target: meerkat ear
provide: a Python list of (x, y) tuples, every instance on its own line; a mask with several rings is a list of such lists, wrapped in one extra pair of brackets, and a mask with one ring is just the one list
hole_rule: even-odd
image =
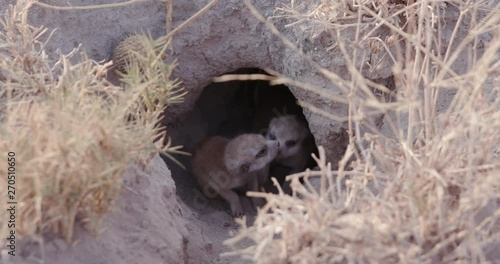
[(229, 171), (233, 171), (238, 168), (238, 163), (234, 161), (234, 160), (227, 152), (225, 153), (224, 154), (224, 161), (226, 167)]
[(269, 129), (268, 131), (268, 128), (264, 128), (266, 129), (261, 129), (259, 132), (259, 134), (263, 136), (263, 137), (267, 137)]
[(270, 126), (271, 126), (277, 121), (278, 117), (274, 117), (270, 120), (269, 125)]
[(306, 138), (310, 134), (309, 127), (306, 121), (301, 120), (297, 118), (297, 122), (298, 121), (300, 125), (301, 123), (300, 128), (300, 132), (302, 136), (302, 138)]
[(250, 164), (246, 163), (245, 163), (240, 166), (240, 170), (243, 174), (244, 173), (248, 172), (250, 168)]
[(301, 118), (298, 117), (300, 116), (294, 115), (293, 118), (295, 121), (303, 126), (306, 126), (306, 121)]

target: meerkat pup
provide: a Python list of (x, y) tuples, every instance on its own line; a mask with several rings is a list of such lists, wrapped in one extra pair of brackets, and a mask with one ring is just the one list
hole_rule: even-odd
[(283, 115), (271, 119), (265, 136), (270, 140), (274, 140), (279, 142), (279, 152), (269, 168), (269, 172), (264, 181), (262, 181), (262, 175), (259, 184), (266, 186), (268, 191), (275, 192), (278, 190), (265, 184), (268, 182), (269, 174), (277, 179), (285, 193), (291, 194), (292, 190), (289, 182), (285, 180), (286, 176), (303, 171), (311, 165), (312, 159), (311, 155), (314, 151), (314, 139), (308, 129), (306, 122), (293, 115)]
[(296, 173), (305, 170), (307, 167), (311, 158), (311, 154), (314, 150), (314, 143), (311, 142), (312, 137), (308, 129), (306, 124), (294, 115), (282, 115), (284, 116), (275, 117), (270, 121), (266, 137), (270, 140), (279, 142), (279, 149), (278, 154), (275, 159), (275, 162), (283, 166), (291, 168), (290, 174)]
[[(250, 191), (258, 191), (258, 187), (260, 175), (267, 174), (266, 169), (270, 163), (277, 155), (279, 143), (276, 141), (267, 140), (264, 136), (257, 134), (244, 134), (231, 139), (217, 136), (209, 138), (198, 145), (193, 154), (192, 161), (192, 172), (202, 192), (209, 198), (215, 198), (218, 194), (229, 203), (233, 216), (239, 216), (243, 215), (243, 209), (238, 195), (234, 190), (243, 187)], [(252, 199), (253, 204), (257, 204), (257, 199)]]

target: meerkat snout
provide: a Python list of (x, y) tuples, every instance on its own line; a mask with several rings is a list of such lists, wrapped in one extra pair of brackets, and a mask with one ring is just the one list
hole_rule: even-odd
[(245, 173), (254, 172), (262, 169), (266, 166), (277, 156), (279, 148), (279, 142), (271, 140), (267, 140), (264, 136), (257, 134), (245, 134), (239, 136), (230, 142), (228, 144), (224, 153), (226, 166), (230, 172), (237, 173)]
[(278, 142), (279, 149), (277, 157), (278, 159), (282, 159), (290, 157), (295, 155), (301, 151), (303, 142), (309, 134), (306, 125), (301, 122), (296, 116), (292, 115), (283, 115), (285, 116), (276, 117), (272, 119), (269, 125), (268, 131), (266, 135), (269, 140), (273, 140)]

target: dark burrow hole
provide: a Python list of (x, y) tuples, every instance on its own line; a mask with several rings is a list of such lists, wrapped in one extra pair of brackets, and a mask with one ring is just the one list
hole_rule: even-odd
[[(183, 145), (183, 150), (192, 153), (198, 143), (211, 136), (222, 136), (231, 138), (244, 133), (255, 133), (266, 134), (271, 118), (283, 115), (295, 115), (306, 125), (307, 131), (309, 128), (301, 107), (297, 104), (297, 100), (288, 88), (284, 85), (270, 86), (267, 81), (230, 81), (232, 82), (213, 83), (204, 88), (193, 108), (181, 121), (167, 127), (167, 131), (174, 145)], [(168, 158), (163, 157), (172, 173), (172, 177), (175, 181), (179, 197), (188, 205), (200, 209), (200, 205), (208, 202), (213, 206), (227, 206), (219, 201), (206, 200), (196, 188), (196, 184), (191, 172), (191, 157), (179, 155), (175, 155), (176, 159), (187, 168), (183, 169)], [(227, 74), (266, 74), (265, 71), (255, 68), (244, 68)], [(278, 166), (272, 175), (277, 177), (279, 181), (283, 181), (289, 170)], [(308, 142), (312, 146), (312, 150), (316, 150), (312, 134)], [(313, 167), (312, 157), (307, 167)]]

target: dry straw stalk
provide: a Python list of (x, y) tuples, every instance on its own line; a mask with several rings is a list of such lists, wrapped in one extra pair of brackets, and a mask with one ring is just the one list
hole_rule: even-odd
[[(344, 99), (335, 98), (330, 92), (280, 75), (272, 81), (296, 86), (335, 102), (345, 102), (350, 115), (342, 118), (316, 108), (311, 111), (339, 121), (348, 120), (350, 143), (338, 169), (333, 171), (320, 146), (317, 160), (319, 170), (290, 175), (294, 196), (255, 193), (249, 194), (266, 198), (268, 203), (259, 211), (253, 226), (247, 226), (243, 219), (240, 229), (226, 243), (231, 250), (225, 255), (238, 255), (258, 263), (482, 263), (491, 260), (491, 249), (500, 244), (500, 112), (499, 61), (500, 39), (500, 4), (494, 2), (374, 1), (323, 1), (317, 8), (307, 9), (296, 0), (277, 11), (274, 19), (289, 19), (291, 27), (298, 25), (314, 38), (321, 32), (326, 32), (337, 41), (327, 51), (342, 51), (350, 75), (342, 78), (324, 68), (303, 54), (305, 60), (349, 96)], [(375, 58), (384, 53), (391, 58), (396, 87), (392, 102), (383, 101), (372, 93), (373, 87), (385, 93), (390, 90), (363, 77), (366, 70), (378, 68)], [(247, 1), (249, 9), (294, 51), (301, 52)], [(383, 133), (369, 122), (370, 113), (384, 113), (389, 132)], [(459, 10), (456, 24), (451, 25), (452, 33), (445, 36), (445, 10)], [(439, 111), (437, 101), (444, 91), (455, 91), (452, 103), (444, 110)], [(491, 38), (482, 50), (478, 48), (486, 36)], [(459, 59), (466, 64), (460, 72), (456, 67)], [(380, 28), (391, 34), (384, 38), (380, 37)], [(351, 38), (345, 38), (345, 31), (357, 33)], [(451, 40), (447, 44), (442, 41), (446, 36)], [(305, 179), (302, 185), (297, 178)]]
[[(116, 86), (108, 82), (105, 78), (113, 63), (100, 64), (90, 59), (82, 52), (75, 50), (69, 54), (60, 54), (57, 61), (51, 63), (45, 54), (42, 36), (47, 36), (47, 30), (42, 27), (33, 27), (27, 23), (27, 15), (34, 2), (26, 0), (9, 7), (1, 21), (0, 36), (0, 153), (16, 152), (16, 186), (18, 204), (16, 230), (18, 239), (28, 236), (39, 239), (42, 233), (49, 230), (61, 235), (69, 242), (73, 239), (73, 231), (77, 222), (83, 223), (89, 229), (96, 232), (104, 215), (113, 208), (113, 203), (120, 193), (122, 172), (135, 162), (147, 163), (151, 156), (160, 152), (167, 154), (182, 154), (180, 146), (162, 145), (166, 135), (159, 122), (166, 107), (174, 103), (181, 103), (185, 93), (178, 82), (169, 78), (175, 64), (167, 64), (161, 59), (168, 43), (157, 44), (149, 35), (135, 35), (142, 53), (133, 53), (122, 75), (122, 86)], [(7, 237), (8, 227), (3, 221), (8, 218), (2, 202), (0, 237)], [(6, 162), (0, 164), (0, 175), (7, 175)], [(6, 189), (6, 176), (0, 179), (2, 189)]]

